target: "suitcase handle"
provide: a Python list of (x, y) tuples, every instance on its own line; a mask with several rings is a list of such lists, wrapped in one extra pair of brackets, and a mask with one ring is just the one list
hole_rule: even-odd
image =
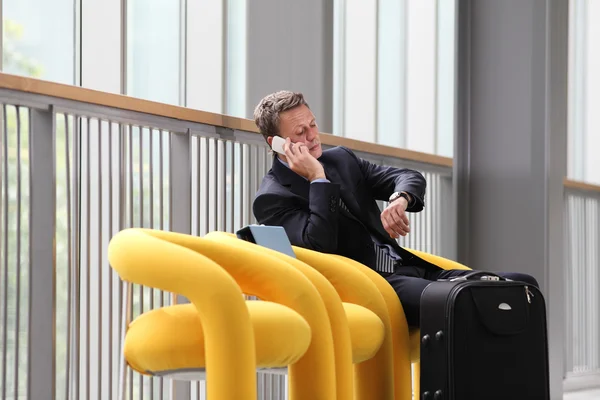
[(464, 275), (448, 279), (448, 281), (454, 282), (455, 281), (463, 281), (472, 280), (476, 278), (480, 280), (495, 281), (510, 281), (510, 279), (502, 277), (496, 274), (488, 272), (480, 271), (473, 271)]

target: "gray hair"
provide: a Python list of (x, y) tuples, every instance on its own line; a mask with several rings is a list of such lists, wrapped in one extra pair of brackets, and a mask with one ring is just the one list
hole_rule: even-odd
[(298, 92), (284, 91), (279, 91), (266, 96), (259, 102), (254, 111), (254, 117), (255, 123), (265, 140), (270, 136), (279, 136), (280, 113), (281, 113), (299, 106), (304, 105), (310, 108), (304, 98), (303, 94)]

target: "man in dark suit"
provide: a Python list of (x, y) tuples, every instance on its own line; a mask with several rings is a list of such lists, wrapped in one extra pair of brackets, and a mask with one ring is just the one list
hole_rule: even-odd
[[(270, 146), (275, 135), (285, 138), (285, 155), (274, 156), (272, 168), (264, 178), (253, 202), (253, 211), (259, 224), (283, 227), (292, 244), (322, 252), (343, 255), (380, 272), (396, 291), (402, 303), (409, 326), (419, 326), (419, 305), (421, 293), (431, 281), (460, 276), (470, 271), (458, 270), (444, 270), (419, 258), (401, 247), (395, 239), (410, 233), (410, 224), (406, 213), (422, 211), (427, 183), (421, 173), (414, 170), (379, 166), (359, 158), (349, 149), (340, 146), (322, 152), (315, 118), (302, 94), (285, 91), (269, 94), (257, 105), (254, 115), (257, 126)], [(506, 278), (528, 282), (537, 287), (537, 282), (533, 277), (518, 273), (502, 273)], [(376, 200), (388, 201), (389, 205), (381, 213)]]

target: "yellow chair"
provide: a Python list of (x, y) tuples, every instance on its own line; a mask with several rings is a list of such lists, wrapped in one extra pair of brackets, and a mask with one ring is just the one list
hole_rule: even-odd
[[(397, 295), (389, 283), (379, 274), (366, 266), (351, 259), (337, 255), (329, 255), (343, 261), (364, 273), (378, 288), (383, 296), (388, 308), (393, 338), (394, 370), (395, 382), (400, 383), (395, 386), (395, 400), (411, 398), (406, 390), (412, 386), (413, 398), (418, 400), (420, 396), (420, 331), (414, 328), (409, 329), (401, 303)], [(470, 270), (464, 265), (445, 258), (409, 248), (404, 249), (426, 261), (447, 270), (451, 269)]]
[(194, 241), (180, 234), (162, 235), (156, 231), (137, 229), (127, 229), (114, 236), (109, 244), (108, 253), (109, 262), (124, 282), (139, 284), (180, 294), (188, 298), (192, 303), (159, 308), (141, 315), (130, 324), (125, 335), (124, 358), (131, 368), (142, 374), (191, 379), (206, 369), (211, 371), (207, 376), (208, 398), (221, 400), (256, 399), (256, 368), (284, 367), (298, 362), (309, 348), (312, 336), (311, 327), (299, 313), (283, 305), (270, 302), (245, 301), (242, 290), (229, 274), (219, 265), (189, 247)]
[[(354, 398), (353, 389), (353, 373), (352, 364), (358, 364), (372, 358), (378, 351), (384, 339), (384, 326), (381, 320), (372, 312), (361, 306), (350, 303), (342, 303), (340, 297), (331, 283), (322, 275), (311, 267), (297, 259), (271, 249), (238, 239), (234, 234), (222, 232), (212, 232), (205, 235), (205, 239), (225, 241), (244, 247), (270, 254), (288, 263), (307, 276), (318, 290), (325, 304), (329, 315), (334, 341), (334, 349), (336, 373), (337, 399), (346, 400)], [(368, 398), (372, 398), (372, 392)]]
[[(330, 400), (336, 398), (335, 365), (334, 361), (333, 340), (328, 313), (320, 294), (307, 277), (289, 264), (263, 252), (219, 240), (203, 238), (163, 231), (153, 231), (152, 235), (161, 239), (192, 250), (207, 257), (216, 263), (232, 277), (239, 286), (243, 293), (286, 306), (301, 315), (310, 327), (312, 335), (309, 347), (301, 358), (288, 366), (288, 390), (290, 398), (297, 400)], [(230, 373), (228, 377), (235, 377), (235, 382), (230, 382), (229, 386), (238, 386), (236, 374)], [(257, 348), (257, 355), (262, 350)], [(210, 350), (207, 344), (206, 351)], [(211, 385), (207, 383), (209, 390)]]
[[(385, 329), (385, 337), (380, 349), (375, 356), (361, 363), (355, 365), (355, 393), (356, 399), (379, 399), (383, 400), (398, 398), (410, 400), (410, 381), (406, 383), (395, 379), (394, 372), (394, 360), (391, 325), (388, 308), (378, 287), (359, 270), (355, 268), (349, 268), (346, 263), (330, 255), (295, 246), (293, 246), (294, 253), (298, 259), (313, 267), (327, 278), (333, 285), (343, 301), (360, 305), (374, 312), (383, 322)], [(403, 397), (395, 397), (395, 391), (398, 387), (407, 394)]]

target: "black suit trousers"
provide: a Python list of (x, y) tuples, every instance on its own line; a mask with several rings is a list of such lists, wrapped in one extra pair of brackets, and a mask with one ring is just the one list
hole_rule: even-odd
[[(419, 328), (420, 314), (420, 301), (421, 295), (425, 288), (433, 281), (441, 279), (447, 279), (464, 275), (473, 271), (467, 270), (445, 270), (437, 268), (429, 268), (405, 266), (396, 267), (395, 273), (391, 274), (382, 274), (394, 289), (398, 296), (402, 304), (407, 320), (409, 326), (415, 328)], [(535, 278), (527, 274), (510, 272), (496, 272), (497, 275), (513, 280), (525, 282), (539, 288), (539, 284)]]

